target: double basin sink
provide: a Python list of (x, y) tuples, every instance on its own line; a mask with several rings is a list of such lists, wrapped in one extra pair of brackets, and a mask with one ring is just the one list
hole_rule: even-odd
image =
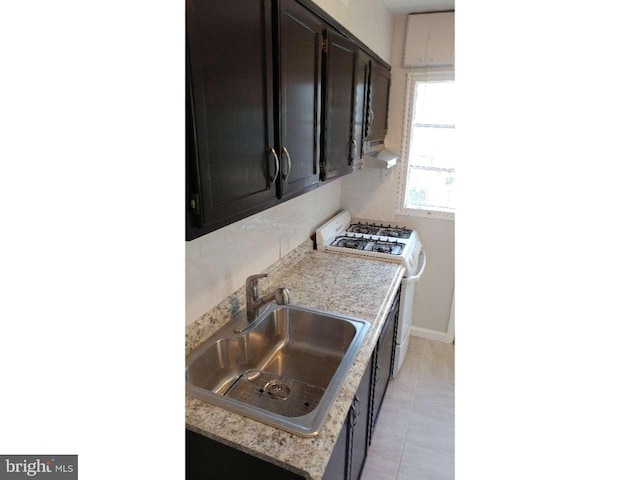
[(260, 316), (248, 325), (243, 321), (231, 321), (187, 357), (186, 376), (186, 391), (193, 397), (303, 437), (312, 437), (318, 433), (370, 326), (369, 322), (300, 306), (269, 304)]

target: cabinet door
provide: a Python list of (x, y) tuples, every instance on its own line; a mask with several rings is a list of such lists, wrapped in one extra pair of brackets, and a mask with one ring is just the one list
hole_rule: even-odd
[(323, 154), (323, 158), (321, 166), (321, 179), (326, 180), (353, 172), (352, 164), (358, 148), (353, 132), (356, 103), (356, 88), (355, 79), (358, 60), (358, 48), (355, 43), (330, 30), (326, 30), (325, 40), (326, 44), (324, 79)]
[(370, 361), (357, 392), (352, 405), (352, 426), (350, 430), (351, 434), (351, 457), (349, 465), (350, 474), (349, 478), (355, 480), (359, 478), (363, 469), (368, 450), (369, 438), (368, 439), (369, 429), (369, 417), (371, 386), (371, 375), (373, 362)]
[(186, 476), (186, 480), (223, 480), (254, 479), (303, 480), (302, 476), (241, 451), (191, 431), (186, 430)]
[(222, 2), (202, 0), (186, 0), (186, 26), (190, 72), (187, 79), (193, 126), (193, 131), (187, 140), (194, 143), (193, 156), (190, 160), (190, 189), (187, 208), (192, 220), (191, 239), (259, 211), (277, 202), (276, 189), (273, 179), (276, 172), (275, 144), (273, 111), (272, 32), (271, 2), (259, 0), (237, 0), (233, 2)]
[(366, 133), (365, 131), (367, 115), (368, 85), (370, 66), (370, 57), (360, 49), (356, 69), (356, 85), (355, 102), (354, 125), (354, 137), (356, 144), (355, 160), (356, 162), (362, 158), (363, 154), (364, 140)]
[(429, 13), (429, 24), (427, 28), (426, 57), (425, 65), (454, 65), (454, 12)]
[(397, 309), (398, 296), (395, 297), (394, 306), (388, 314), (383, 330), (378, 340), (375, 356), (375, 364), (373, 368), (373, 393), (370, 434), (370, 437), (372, 437), (389, 381), (391, 377), (394, 346), (395, 341), (394, 336), (396, 330), (395, 325), (397, 321), (398, 307)]
[(434, 65), (452, 65), (454, 61), (454, 12), (437, 12), (439, 13), (418, 14), (408, 15), (407, 22), (403, 66), (407, 67)]
[(318, 18), (292, 0), (281, 0), (279, 18), (280, 25), (279, 58), (280, 151), (282, 186), (282, 197), (290, 197), (316, 186), (319, 180), (320, 134), (322, 35), (323, 25)]
[(390, 71), (372, 59), (371, 65), (369, 96), (368, 124), (369, 126), (367, 138), (383, 138), (387, 131), (387, 120), (390, 82)]
[(331, 457), (323, 475), (323, 480), (334, 480), (347, 479), (348, 448), (347, 450), (348, 442), (349, 415), (347, 415), (347, 419), (344, 423), (335, 446)]

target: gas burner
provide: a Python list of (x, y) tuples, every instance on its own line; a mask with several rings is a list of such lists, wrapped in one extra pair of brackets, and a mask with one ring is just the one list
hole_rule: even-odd
[(412, 230), (406, 228), (400, 227), (385, 227), (380, 229), (378, 235), (382, 236), (398, 238), (405, 239), (409, 238), (412, 232)]
[(374, 244), (371, 250), (380, 253), (386, 253), (388, 254), (392, 252), (392, 247), (389, 245)]
[(404, 248), (404, 244), (396, 242), (392, 242), (376, 241), (371, 244), (370, 250), (373, 252), (395, 255), (400, 255)]
[(369, 242), (366, 239), (343, 236), (340, 237), (337, 237), (331, 245), (334, 246), (352, 249), (361, 250), (365, 250)]

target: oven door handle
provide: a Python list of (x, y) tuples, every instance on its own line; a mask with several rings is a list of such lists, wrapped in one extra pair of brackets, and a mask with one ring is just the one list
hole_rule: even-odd
[(421, 250), (419, 255), (422, 259), (422, 262), (421, 267), (419, 271), (416, 275), (411, 276), (404, 279), (403, 283), (408, 284), (417, 282), (422, 276), (426, 267), (427, 260), (423, 250)]

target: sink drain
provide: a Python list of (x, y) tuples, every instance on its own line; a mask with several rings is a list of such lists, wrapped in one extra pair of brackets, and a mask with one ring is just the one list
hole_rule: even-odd
[(323, 396), (325, 389), (321, 387), (277, 375), (266, 371), (249, 370), (240, 376), (224, 395), (229, 398), (233, 399), (251, 406), (288, 417), (298, 417), (308, 414), (316, 408)]
[(276, 399), (281, 400), (285, 400), (289, 397), (291, 393), (291, 389), (286, 385), (276, 380), (272, 380), (265, 385), (264, 390), (270, 397)]

